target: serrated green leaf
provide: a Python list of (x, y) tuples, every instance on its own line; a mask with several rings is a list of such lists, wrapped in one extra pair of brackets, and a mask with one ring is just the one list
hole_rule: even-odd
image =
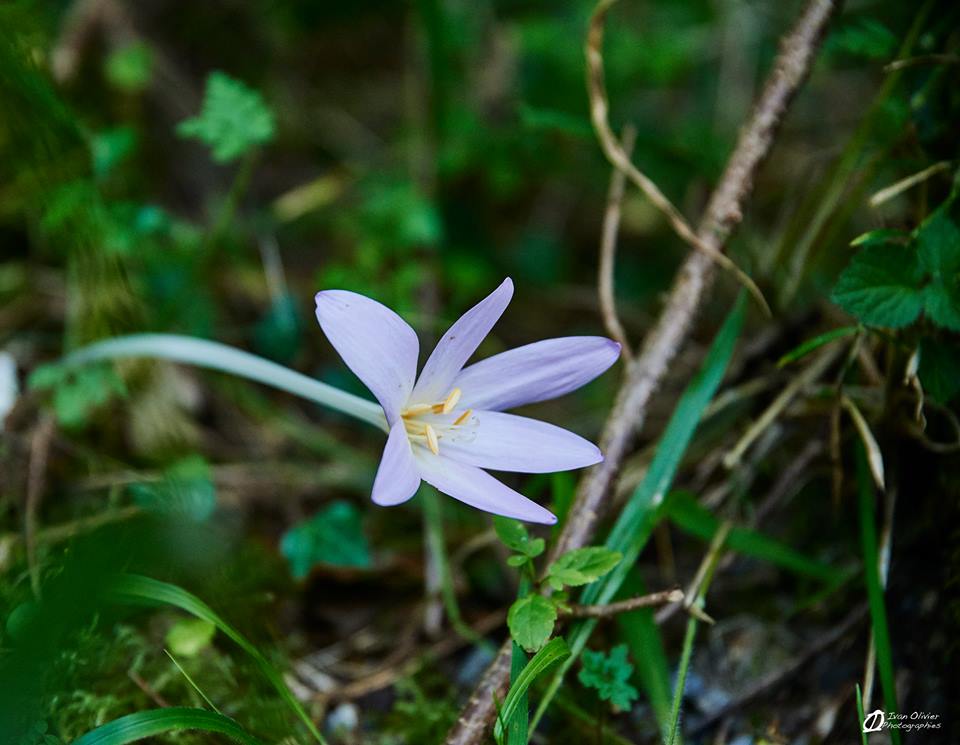
[(213, 160), (219, 163), (225, 163), (235, 160), (250, 151), (253, 147), (269, 143), (275, 134), (275, 123), (273, 114), (264, 101), (259, 92), (220, 71), (215, 71), (208, 76), (205, 94), (200, 114), (179, 124), (176, 131), (179, 136), (198, 139), (211, 148)]
[(915, 252), (908, 248), (886, 245), (875, 245), (866, 248), (855, 255), (849, 265), (840, 276), (832, 294), (833, 300), (846, 311), (867, 324), (893, 328), (905, 326), (916, 320), (924, 306), (924, 293), (922, 289), (923, 270)]
[(626, 644), (620, 644), (610, 650), (609, 656), (598, 651), (584, 650), (582, 654), (582, 668), (578, 675), (580, 682), (587, 687), (595, 689), (601, 700), (610, 701), (613, 706), (621, 710), (629, 709), (632, 702), (638, 698), (639, 694), (629, 681), (633, 671), (633, 665), (627, 660), (628, 652)]
[(920, 264), (929, 275), (930, 281), (924, 291), (924, 307), (927, 317), (937, 325), (955, 331), (960, 331), (960, 230), (942, 207), (923, 223), (917, 231), (916, 240)]
[(507, 621), (512, 637), (520, 646), (530, 652), (534, 652), (544, 645), (552, 633), (557, 616), (556, 608), (550, 600), (538, 594), (531, 594), (514, 602), (509, 611)]
[(186, 657), (195, 656), (210, 645), (216, 631), (216, 626), (208, 620), (196, 618), (185, 618), (177, 621), (166, 634), (165, 641), (170, 650), (174, 655)]
[(345, 501), (335, 501), (313, 516), (288, 530), (281, 540), (281, 551), (289, 562), (293, 576), (302, 580), (318, 564), (346, 567), (368, 568), (371, 564), (369, 545), (362, 527), (360, 513), (354, 505)]
[(557, 583), (568, 586), (580, 586), (594, 581), (601, 577), (614, 568), (622, 558), (622, 554), (603, 547), (598, 546), (576, 549), (561, 556), (551, 564), (548, 570), (548, 575), (552, 584)]
[(960, 346), (927, 338), (921, 341), (920, 349), (919, 378), (925, 394), (938, 403), (946, 405), (960, 392)]

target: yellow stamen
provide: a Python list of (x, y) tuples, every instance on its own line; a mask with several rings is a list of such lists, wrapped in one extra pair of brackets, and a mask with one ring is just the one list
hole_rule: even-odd
[(468, 420), (472, 413), (472, 409), (467, 409), (453, 422), (453, 426), (458, 426), (462, 424)]
[(448, 414), (453, 411), (461, 396), (462, 392), (460, 388), (454, 388), (443, 403), (442, 410), (442, 414)]
[(425, 431), (428, 446), (432, 453), (438, 456), (439, 452), (439, 446), (437, 434), (431, 425), (427, 424), (425, 428), (426, 432)]
[(422, 404), (415, 404), (407, 407), (401, 414), (406, 417), (417, 416), (420, 414), (428, 412), (433, 410), (434, 405), (421, 403)]

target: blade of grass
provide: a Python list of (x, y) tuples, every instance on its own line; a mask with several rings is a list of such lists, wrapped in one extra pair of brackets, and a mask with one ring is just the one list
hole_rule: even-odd
[[(703, 413), (719, 386), (732, 356), (744, 320), (746, 300), (742, 292), (718, 332), (701, 367), (683, 393), (659, 442), (653, 459), (642, 482), (633, 493), (617, 520), (605, 544), (607, 548), (621, 553), (623, 558), (617, 567), (600, 580), (587, 586), (580, 599), (581, 604), (596, 604), (609, 603), (619, 590), (662, 515), (663, 502)], [(536, 711), (531, 729), (535, 728), (562, 683), (564, 676), (585, 646), (597, 622), (592, 619), (576, 625), (569, 633), (570, 655), (554, 675)]]
[(210, 708), (218, 714), (222, 713), (219, 709), (197, 684), (194, 680), (181, 665), (169, 650), (165, 649), (166, 654), (190, 685)]
[[(528, 690), (535, 679), (556, 663), (570, 656), (570, 651), (565, 641), (559, 637), (555, 637), (539, 650), (523, 669), (516, 679), (512, 681), (511, 686), (500, 710), (500, 714), (494, 728), (494, 737), (498, 744), (504, 743), (503, 734), (503, 722), (511, 722), (517, 709), (526, 698)], [(514, 741), (510, 741), (510, 745), (515, 745)]]
[[(784, 544), (757, 531), (742, 527), (733, 527), (727, 542), (728, 548), (742, 554), (763, 560), (797, 574), (829, 582), (836, 582), (842, 574), (830, 566), (811, 559)], [(667, 517), (682, 531), (708, 541), (715, 533), (720, 521), (697, 502), (693, 496), (684, 492), (674, 492), (667, 500), (665, 509)]]
[[(661, 731), (666, 731), (671, 711), (670, 676), (666, 654), (660, 630), (655, 622), (653, 609), (645, 608), (618, 615), (616, 619), (620, 635), (629, 645), (632, 659), (637, 663), (635, 676), (649, 700)], [(647, 589), (635, 568), (628, 575), (616, 598), (645, 595)]]
[[(517, 706), (512, 718), (508, 720), (508, 733), (507, 742), (511, 745), (522, 745), (527, 742), (529, 734), (529, 707), (527, 695), (525, 691), (518, 698)], [(519, 679), (528, 663), (528, 656), (518, 643), (512, 642), (510, 681), (515, 681)], [(525, 572), (521, 574), (518, 592), (518, 599), (522, 598), (529, 594), (532, 584), (529, 575)]]
[(122, 717), (92, 730), (73, 742), (73, 745), (122, 745), (169, 732), (188, 730), (198, 730), (221, 734), (245, 745), (263, 745), (261, 741), (245, 732), (234, 720), (217, 713), (195, 708), (170, 707), (161, 709), (142, 711)]
[[(875, 502), (872, 476), (864, 448), (859, 443), (856, 449), (856, 469), (865, 579), (878, 669), (886, 712), (898, 712), (891, 642), (879, 569), (880, 560), (875, 520)], [(891, 726), (890, 735), (893, 745), (900, 745), (900, 730)]]
[(777, 367), (783, 367), (804, 357), (824, 345), (843, 338), (856, 334), (861, 328), (857, 326), (848, 326), (831, 330), (803, 342), (789, 352), (783, 355), (777, 362)]
[(856, 685), (856, 706), (862, 745), (868, 745), (868, 738), (864, 727), (865, 715), (863, 705), (862, 691), (858, 682)]
[(386, 420), (381, 407), (376, 403), (341, 390), (266, 359), (218, 342), (186, 336), (169, 334), (139, 334), (108, 339), (81, 348), (63, 357), (62, 364), (68, 367), (83, 365), (93, 362), (139, 357), (156, 358), (194, 365), (240, 376), (285, 391), (367, 422), (387, 432)]
[(200, 599), (178, 586), (140, 575), (122, 574), (108, 587), (108, 595), (119, 601), (152, 604), (166, 604), (174, 606), (212, 624), (244, 650), (256, 663), (263, 674), (278, 692), (281, 697), (302, 721), (317, 742), (327, 745), (326, 741), (298, 700), (293, 695), (280, 674), (257, 648)]

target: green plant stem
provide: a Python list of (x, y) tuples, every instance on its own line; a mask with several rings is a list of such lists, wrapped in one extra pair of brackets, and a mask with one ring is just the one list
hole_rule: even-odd
[(212, 226), (204, 239), (202, 255), (209, 256), (210, 248), (215, 247), (221, 236), (234, 217), (240, 202), (249, 185), (257, 158), (257, 151), (253, 149), (246, 153), (233, 179), (226, 197), (220, 206)]
[(221, 343), (187, 336), (168, 334), (138, 334), (107, 339), (81, 348), (63, 357), (62, 364), (69, 367), (110, 360), (142, 357), (164, 359), (203, 367), (243, 377), (296, 395), (374, 425), (385, 432), (389, 431), (383, 411), (378, 404), (349, 393), (263, 358)]

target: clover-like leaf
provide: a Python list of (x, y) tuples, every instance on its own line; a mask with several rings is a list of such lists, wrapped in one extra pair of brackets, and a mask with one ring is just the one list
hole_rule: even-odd
[(548, 570), (548, 579), (552, 587), (559, 590), (564, 586), (580, 586), (592, 582), (606, 574), (618, 564), (623, 556), (618, 552), (612, 551), (604, 547), (585, 547), (565, 553), (551, 564)]
[(363, 530), (359, 511), (352, 503), (336, 500), (309, 519), (299, 523), (286, 532), (281, 541), (281, 551), (288, 560), (293, 576), (298, 579), (306, 577), (315, 565), (324, 564), (342, 567), (367, 568), (371, 563), (369, 545)]
[(584, 650), (582, 654), (582, 668), (577, 677), (583, 685), (596, 690), (601, 700), (609, 701), (616, 708), (622, 710), (629, 709), (632, 702), (638, 698), (638, 692), (629, 682), (633, 669), (627, 658), (628, 650), (624, 643), (611, 649), (608, 656), (599, 651)]
[(924, 292), (922, 286), (923, 270), (915, 251), (909, 248), (886, 244), (868, 246), (855, 255), (847, 268), (843, 271), (832, 293), (833, 300), (845, 310), (865, 323), (873, 325), (894, 328), (905, 326), (916, 320), (924, 306)]
[(215, 71), (208, 76), (202, 109), (199, 115), (181, 122), (176, 131), (181, 137), (198, 139), (211, 148), (213, 160), (219, 163), (227, 163), (244, 155), (254, 147), (271, 141), (275, 133), (275, 121), (273, 113), (267, 106), (259, 92), (220, 71)]
[(522, 647), (530, 652), (534, 652), (544, 645), (552, 633), (557, 616), (556, 606), (548, 599), (538, 594), (531, 594), (514, 602), (508, 613), (507, 622), (513, 639)]

